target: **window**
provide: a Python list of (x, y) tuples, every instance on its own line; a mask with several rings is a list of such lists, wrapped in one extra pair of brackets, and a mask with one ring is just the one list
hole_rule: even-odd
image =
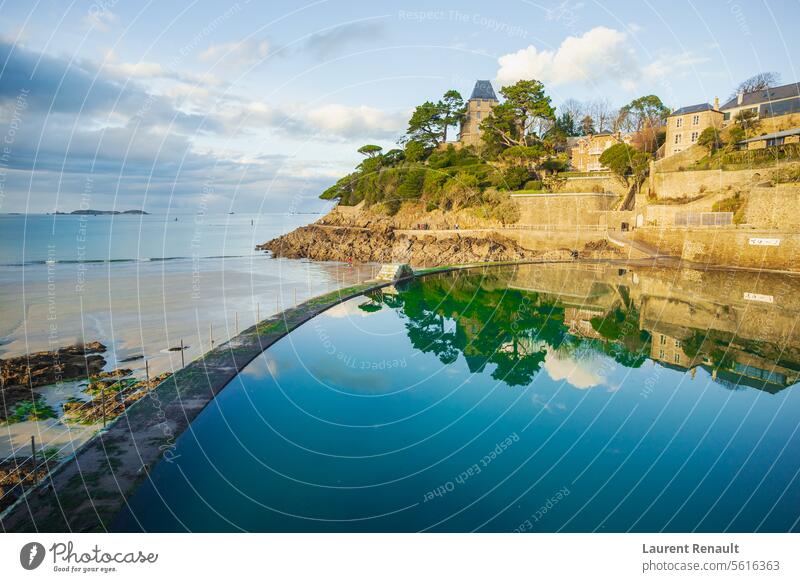
[(676, 134), (675, 137), (675, 144), (680, 144), (681, 142), (681, 134)]
[(693, 143), (697, 141), (699, 134), (698, 132), (692, 132), (691, 137), (691, 142)]
[(666, 336), (662, 335), (661, 335), (660, 339), (660, 343), (661, 345), (665, 345), (666, 343)]
[(674, 363), (679, 364), (680, 362), (680, 354), (676, 353), (675, 355), (674, 353)]
[(723, 115), (723, 120), (725, 121), (729, 121), (731, 117), (731, 116), (730, 112), (725, 112)]
[(682, 123), (683, 119), (679, 117), (679, 118), (676, 119), (676, 127), (678, 128), (682, 127)]
[(700, 120), (700, 116), (698, 115), (694, 115), (692, 119), (692, 125), (699, 125)]
[(677, 339), (676, 339), (674, 343), (674, 344), (676, 348), (680, 348), (682, 347), (682, 343), (681, 340)]
[(479, 110), (476, 115), (477, 119), (481, 119), (481, 113)]
[(663, 349), (659, 351), (659, 359), (662, 359), (662, 361), (665, 357), (665, 353)]

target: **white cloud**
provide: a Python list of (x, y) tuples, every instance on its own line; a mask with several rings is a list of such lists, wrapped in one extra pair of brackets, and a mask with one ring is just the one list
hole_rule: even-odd
[(649, 80), (659, 80), (671, 76), (685, 76), (691, 74), (694, 66), (707, 62), (709, 59), (705, 57), (699, 57), (687, 51), (676, 55), (665, 55), (654, 60), (643, 68), (643, 76)]
[(571, 36), (566, 38), (556, 51), (538, 50), (533, 44), (514, 53), (501, 56), (498, 60), (500, 67), (496, 77), (501, 84), (508, 84), (523, 79), (538, 79), (546, 84), (557, 85), (568, 83), (593, 81), (608, 75), (618, 77), (624, 74), (635, 62), (633, 51), (628, 47), (626, 33), (604, 27), (596, 27), (579, 37)]
[(336, 104), (329, 104), (308, 111), (305, 116), (308, 123), (321, 133), (345, 138), (366, 137), (390, 139), (397, 136), (403, 129), (408, 116), (404, 112), (389, 112), (377, 108), (365, 106), (351, 106)]
[(359, 139), (394, 140), (402, 134), (409, 112), (393, 110), (385, 110), (363, 105), (355, 106), (334, 103), (317, 106), (307, 106), (297, 105), (290, 107), (275, 106), (262, 102), (250, 102), (242, 105), (236, 105), (221, 113), (229, 130), (235, 132), (246, 130), (250, 131), (252, 127), (269, 127), (279, 131), (306, 139), (310, 136), (323, 139), (342, 140)]
[[(688, 52), (675, 55), (665, 54), (643, 66), (638, 59), (626, 32), (599, 25), (580, 36), (568, 36), (556, 50), (542, 50), (532, 45), (518, 51), (498, 57), (499, 69), (496, 76), (500, 86), (510, 84), (522, 79), (537, 79), (547, 85), (554, 86), (576, 83), (589, 83), (611, 81), (633, 91), (641, 81), (658, 81), (678, 71), (685, 71), (694, 65), (706, 60)], [(635, 32), (639, 28), (632, 23), (629, 28)]]
[(225, 66), (229, 66), (237, 68), (244, 68), (252, 65), (264, 59), (270, 55), (270, 45), (268, 41), (264, 40), (249, 39), (241, 41), (212, 45), (199, 55), (200, 61), (216, 63), (221, 60)]
[(102, 31), (107, 32), (118, 19), (117, 15), (107, 8), (100, 8), (96, 6), (93, 6), (86, 15), (85, 20), (89, 28), (95, 28)]

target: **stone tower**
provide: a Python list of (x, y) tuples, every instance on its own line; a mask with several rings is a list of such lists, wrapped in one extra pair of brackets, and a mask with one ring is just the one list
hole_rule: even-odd
[(471, 145), (476, 146), (480, 145), (481, 132), (479, 127), (481, 123), (489, 114), (494, 106), (498, 104), (498, 100), (491, 84), (489, 80), (477, 80), (467, 104), (465, 116), (460, 128), (459, 141), (464, 146)]

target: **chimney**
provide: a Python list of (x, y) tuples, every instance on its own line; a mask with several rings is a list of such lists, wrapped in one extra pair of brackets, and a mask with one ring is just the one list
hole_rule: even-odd
[(743, 101), (743, 99), (744, 93), (741, 92), (737, 94), (737, 105), (741, 105)]
[(715, 96), (713, 104), (713, 109), (718, 111), (719, 109), (719, 101), (718, 97)]

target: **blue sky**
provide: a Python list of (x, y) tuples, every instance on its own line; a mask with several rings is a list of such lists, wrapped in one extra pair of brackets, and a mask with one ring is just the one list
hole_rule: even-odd
[(356, 147), (371, 142), (390, 147), (402, 132), (413, 106), (455, 87), (467, 97), (476, 78), (492, 79), (495, 88), (520, 78), (542, 79), (554, 101), (606, 99), (617, 107), (640, 95), (655, 93), (671, 108), (727, 97), (737, 82), (759, 71), (777, 71), (785, 84), (800, 79), (793, 56), (800, 55), (796, 26), (800, 18), (800, 1), (592, 2), (402, 2), (148, 2), (97, 0), (90, 2), (0, 2), (0, 148), (0, 212), (71, 210), (83, 203), (98, 208), (144, 208), (150, 211), (194, 212), (201, 206), (220, 211), (270, 211), (319, 209), (318, 193), (357, 163)]

